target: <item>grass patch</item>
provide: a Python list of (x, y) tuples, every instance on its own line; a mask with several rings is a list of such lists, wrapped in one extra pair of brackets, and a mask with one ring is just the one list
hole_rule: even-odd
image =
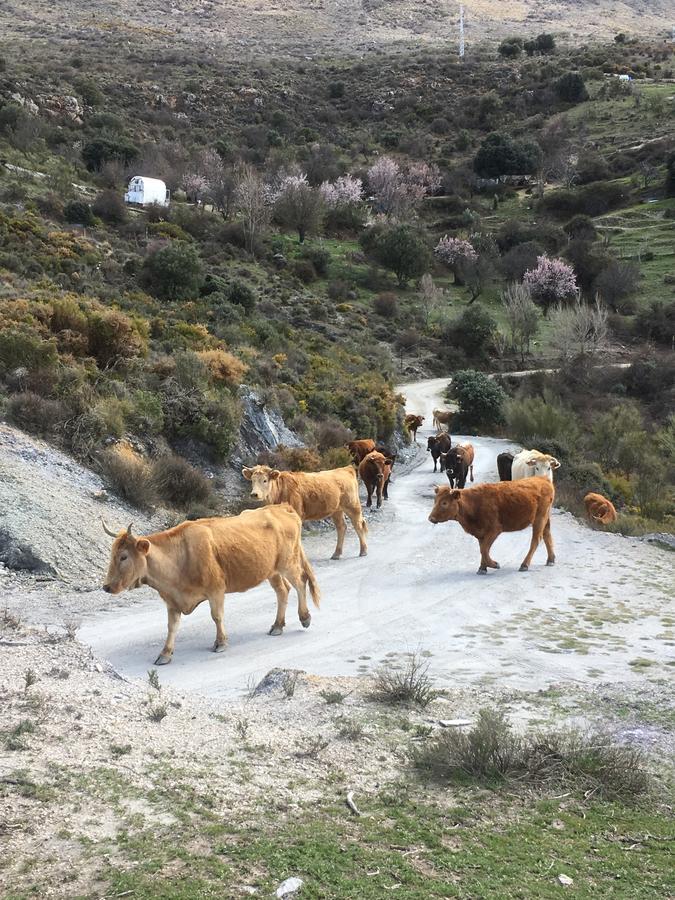
[(484, 709), (479, 712), (476, 725), (468, 731), (454, 730), (445, 731), (413, 755), (414, 765), (422, 776), (441, 783), (476, 781), (487, 784), (516, 784), (540, 787), (550, 784), (565, 790), (582, 790), (585, 794), (613, 800), (633, 801), (649, 792), (651, 784), (642, 752), (635, 748), (614, 743), (608, 735), (575, 730), (557, 731), (536, 731), (522, 735), (516, 734), (501, 712)]
[(432, 680), (429, 676), (429, 663), (423, 660), (417, 653), (410, 655), (407, 662), (403, 668), (383, 667), (375, 673), (375, 682), (371, 694), (372, 698), (380, 702), (391, 704), (404, 704), (426, 708), (440, 693), (434, 689)]

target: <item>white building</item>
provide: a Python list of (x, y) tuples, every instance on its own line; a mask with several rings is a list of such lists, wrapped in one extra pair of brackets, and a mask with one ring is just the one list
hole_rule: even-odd
[(170, 201), (170, 193), (164, 182), (158, 179), (141, 176), (134, 176), (129, 183), (128, 190), (124, 196), (125, 202), (137, 205), (144, 206), (155, 204), (163, 206), (168, 206)]

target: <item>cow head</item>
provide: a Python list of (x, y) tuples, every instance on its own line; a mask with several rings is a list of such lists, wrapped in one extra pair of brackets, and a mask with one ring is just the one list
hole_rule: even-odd
[(242, 473), (245, 479), (251, 481), (251, 498), (265, 502), (269, 501), (270, 489), (271, 484), (277, 480), (281, 472), (264, 465), (258, 465), (252, 468), (242, 467)]
[(112, 547), (108, 571), (102, 589), (108, 593), (118, 594), (125, 590), (140, 587), (147, 574), (147, 557), (150, 550), (150, 543), (146, 538), (136, 537), (132, 534), (132, 526), (117, 534), (109, 529), (103, 521), (103, 526), (106, 533), (115, 538)]
[(434, 447), (438, 439), (438, 435), (433, 435), (428, 437), (427, 444), (427, 452), (431, 451)]
[(437, 524), (458, 519), (462, 493), (460, 489), (452, 489), (448, 486), (436, 486), (435, 491), (436, 497), (434, 506), (428, 518), (432, 524)]
[(385, 478), (387, 465), (390, 471), (393, 464), (393, 460), (382, 453), (376, 450), (368, 454), (364, 459), (364, 463), (368, 463), (375, 467), (377, 472), (376, 477), (379, 482)]
[(560, 462), (555, 457), (545, 454), (539, 454), (532, 456), (526, 460), (526, 464), (530, 470), (530, 475), (544, 477), (552, 480), (552, 472), (561, 466)]
[(441, 463), (445, 470), (448, 478), (455, 478), (459, 477), (460, 456), (456, 448), (452, 448), (446, 452), (440, 454)]

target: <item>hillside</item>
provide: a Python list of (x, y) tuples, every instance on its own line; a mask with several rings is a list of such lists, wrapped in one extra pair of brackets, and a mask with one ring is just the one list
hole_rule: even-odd
[[(319, 0), (310, 4), (285, 0), (253, 3), (242, 0), (179, 0), (169, 5), (159, 1), (140, 5), (123, 0), (115, 3), (99, 0), (85, 5), (74, 0), (64, 0), (48, 5), (30, 0), (18, 4), (7, 0), (0, 9), (0, 22), (6, 31), (33, 38), (63, 36), (93, 39), (103, 31), (129, 43), (155, 41), (169, 47), (187, 43), (237, 56), (277, 53), (304, 56), (317, 53), (339, 56), (357, 54), (376, 48), (438, 46), (457, 41), (458, 4), (448, 0), (438, 3), (404, 0)], [(574, 40), (603, 39), (625, 30), (647, 36), (666, 34), (671, 24), (672, 10), (667, 0), (628, 0), (621, 2), (571, 0), (536, 2), (521, 0), (470, 0), (465, 5), (468, 44), (499, 38), (511, 33), (534, 33), (550, 30)]]

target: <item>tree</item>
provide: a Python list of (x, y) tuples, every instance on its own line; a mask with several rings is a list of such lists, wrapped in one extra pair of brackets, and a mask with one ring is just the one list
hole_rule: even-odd
[(421, 276), (430, 267), (430, 254), (426, 244), (421, 235), (408, 225), (389, 226), (378, 234), (373, 247), (372, 255), (381, 266), (394, 272), (401, 287), (405, 285), (410, 278)]
[(324, 208), (323, 199), (320, 189), (311, 187), (307, 181), (306, 174), (286, 175), (282, 179), (275, 194), (275, 203), (274, 210), (276, 218), (283, 224), (294, 229), (298, 232), (299, 242), (303, 243), (307, 234), (314, 234), (319, 230)]
[(553, 304), (568, 300), (578, 294), (578, 288), (574, 269), (561, 259), (552, 259), (544, 255), (537, 258), (537, 267), (525, 273), (523, 281), (531, 296), (537, 303), (543, 307), (544, 315), (547, 315), (550, 308)]
[(502, 301), (504, 305), (511, 338), (512, 349), (520, 353), (521, 362), (524, 363), (525, 354), (530, 352), (530, 344), (539, 327), (539, 313), (526, 287), (522, 284), (511, 283), (502, 294)]
[(547, 54), (554, 51), (556, 46), (554, 36), (546, 32), (538, 35), (535, 40), (526, 42), (523, 46), (530, 57), (536, 53)]
[(617, 312), (625, 311), (629, 313), (635, 309), (624, 310), (624, 302), (636, 293), (640, 280), (640, 268), (634, 263), (617, 260), (612, 260), (600, 273), (595, 281), (595, 288), (604, 302), (612, 309)]
[(237, 174), (237, 183), (234, 200), (236, 209), (243, 226), (247, 250), (254, 256), (257, 242), (270, 221), (272, 208), (272, 193), (255, 169), (248, 165), (244, 165)]
[(446, 333), (446, 339), (453, 344), (462, 348), (469, 357), (479, 357), (485, 355), (487, 348), (497, 329), (497, 322), (489, 311), (479, 304), (464, 309), (457, 319), (451, 323)]
[(435, 284), (431, 275), (427, 273), (422, 276), (420, 281), (418, 297), (419, 306), (422, 312), (425, 328), (428, 328), (430, 317), (433, 312), (440, 306), (445, 296), (445, 292)]
[(523, 47), (523, 39), (516, 37), (511, 37), (503, 40), (499, 46), (498, 51), (503, 58), (517, 58), (522, 53)]
[(141, 271), (141, 282), (150, 292), (161, 299), (172, 300), (187, 300), (197, 296), (203, 280), (202, 265), (196, 250), (192, 244), (180, 240), (159, 249), (145, 259)]
[(124, 223), (128, 215), (126, 206), (122, 198), (116, 190), (105, 190), (98, 194), (92, 205), (92, 210), (93, 214), (109, 224), (116, 225)]
[(405, 172), (392, 157), (382, 156), (368, 171), (368, 185), (374, 197), (374, 207), (376, 211), (388, 216), (403, 219), (411, 213), (415, 205), (427, 195), (438, 189), (441, 183), (441, 178), (438, 169), (425, 163), (412, 163)]
[(608, 313), (597, 297), (594, 305), (583, 303), (577, 295), (575, 303), (570, 306), (557, 305), (551, 316), (550, 343), (559, 353), (561, 360), (566, 361), (598, 351), (606, 345), (608, 333)]
[(355, 178), (348, 174), (338, 177), (334, 182), (324, 181), (319, 188), (326, 210), (326, 229), (336, 229), (345, 228), (356, 231), (363, 227), (365, 220), (365, 210), (363, 202), (363, 184), (360, 178)]
[(461, 267), (463, 264), (477, 260), (478, 255), (472, 244), (468, 240), (451, 237), (445, 235), (439, 242), (434, 251), (437, 258), (453, 272), (454, 276), (454, 283), (459, 285), (463, 284), (461, 277)]
[(119, 162), (126, 166), (130, 165), (138, 155), (138, 148), (124, 139), (114, 139), (98, 138), (86, 143), (82, 150), (82, 157), (89, 171), (100, 171), (106, 162)]
[(504, 419), (503, 407), (506, 397), (502, 388), (487, 376), (480, 372), (473, 370), (462, 370), (455, 373), (450, 386), (450, 395), (458, 402), (462, 428), (477, 428), (483, 426), (493, 426), (503, 423)]
[(534, 141), (524, 140), (516, 140), (505, 134), (494, 132), (484, 139), (474, 159), (473, 166), (476, 173), (482, 178), (499, 178), (505, 175), (523, 175), (535, 172), (539, 162), (541, 152), (539, 147)]
[(556, 92), (562, 101), (569, 103), (579, 103), (588, 99), (588, 92), (583, 78), (579, 72), (568, 72), (559, 78), (555, 85)]

